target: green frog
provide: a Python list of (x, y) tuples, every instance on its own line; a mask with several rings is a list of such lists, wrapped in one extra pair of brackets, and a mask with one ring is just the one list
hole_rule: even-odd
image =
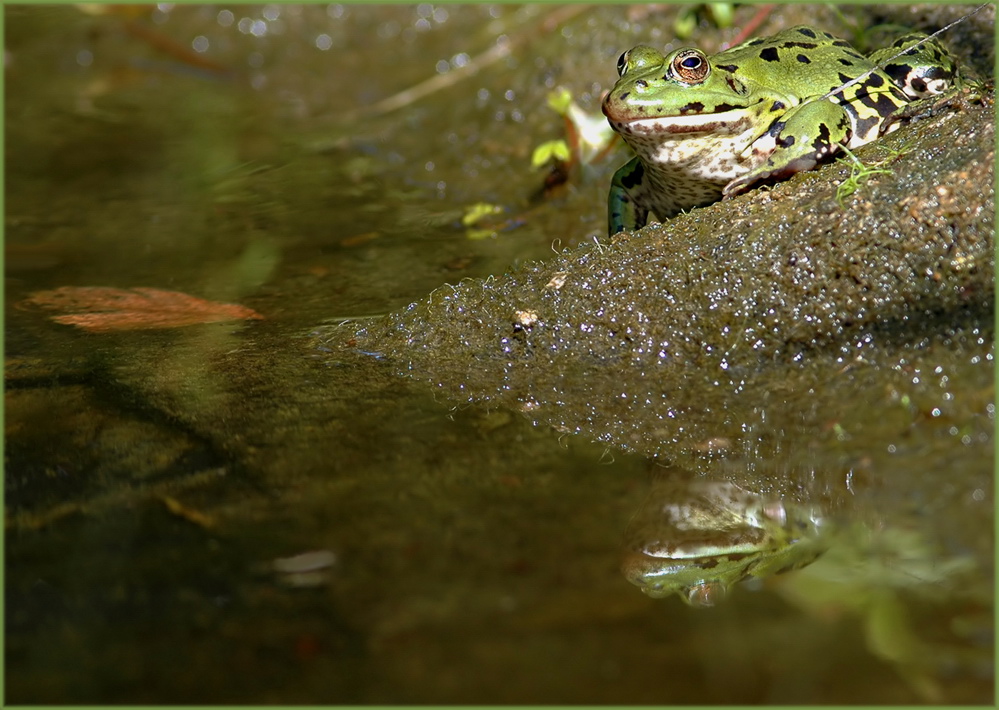
[(692, 606), (713, 606), (719, 603), (735, 583), (750, 579), (761, 579), (808, 565), (825, 551), (824, 522), (820, 511), (812, 507), (769, 498), (731, 483), (678, 476), (664, 476), (655, 482), (645, 502), (630, 524), (626, 535), (628, 540), (621, 567), (623, 575), (650, 597), (661, 598), (676, 594)]
[(685, 210), (742, 193), (757, 183), (785, 179), (817, 164), (843, 147), (857, 148), (900, 126), (897, 119), (911, 101), (941, 93), (959, 84), (955, 64), (940, 44), (920, 33), (909, 34), (864, 58), (848, 42), (809, 26), (798, 26), (765, 38), (757, 38), (709, 57), (696, 48), (681, 48), (665, 56), (649, 46), (638, 46), (622, 54), (617, 65), (620, 78), (603, 102), (603, 111), (612, 127), (638, 154), (613, 175), (608, 208), (610, 234), (643, 226), (651, 213), (663, 221)]

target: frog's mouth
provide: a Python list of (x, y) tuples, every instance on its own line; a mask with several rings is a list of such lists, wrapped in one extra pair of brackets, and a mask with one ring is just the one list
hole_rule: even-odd
[(661, 556), (651, 556), (639, 550), (626, 552), (621, 561), (621, 571), (626, 579), (652, 597), (664, 597), (676, 592), (682, 592), (683, 588), (704, 584), (719, 584), (726, 587), (749, 576), (749, 571), (759, 553), (747, 552), (724, 555), (720, 553), (698, 556), (665, 558)]
[(620, 97), (609, 94), (602, 103), (602, 111), (614, 129), (621, 132), (643, 135), (719, 133), (740, 133), (750, 128), (755, 114), (759, 113), (760, 103), (741, 106), (725, 102), (716, 103), (712, 111), (706, 111), (703, 102), (693, 102), (673, 110), (673, 114), (664, 114), (665, 107), (652, 104), (638, 107), (622, 105)]
[(685, 530), (670, 539), (657, 539), (646, 543), (635, 549), (635, 553), (654, 559), (667, 561), (672, 560), (685, 565), (714, 566), (721, 557), (732, 560), (754, 554), (771, 547), (775, 542), (772, 535), (762, 528), (747, 525), (723, 531), (717, 530)]
[(621, 570), (626, 579), (653, 597), (666, 596), (691, 585), (720, 584), (725, 587), (748, 577), (756, 561), (773, 549), (776, 541), (762, 530), (746, 537), (741, 530), (738, 536), (722, 536), (727, 539), (674, 541), (657, 541), (627, 551), (622, 558)]
[(707, 134), (738, 134), (750, 129), (753, 123), (752, 118), (743, 108), (721, 112), (706, 114), (667, 116), (648, 118), (640, 116), (626, 116), (618, 119), (608, 116), (612, 126), (617, 131), (631, 134), (652, 136), (665, 134), (674, 135)]

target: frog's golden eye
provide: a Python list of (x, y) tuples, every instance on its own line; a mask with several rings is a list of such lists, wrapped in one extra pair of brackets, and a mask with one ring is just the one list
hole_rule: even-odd
[(638, 45), (623, 53), (619, 58), (617, 66), (619, 76), (623, 76), (630, 71), (640, 71), (654, 66), (659, 67), (663, 61), (663, 55), (650, 47), (642, 45)]
[(682, 597), (692, 606), (697, 607), (711, 607), (716, 605), (724, 599), (727, 595), (727, 589), (722, 583), (713, 581), (706, 581), (686, 588), (682, 591), (686, 595)]
[(619, 58), (617, 64), (617, 69), (619, 76), (623, 76), (626, 72), (628, 67), (628, 63), (630, 52), (630, 50), (622, 53)]
[(675, 56), (671, 65), (671, 70), (676, 77), (687, 83), (699, 83), (705, 79), (709, 70), (709, 66), (705, 54), (695, 49), (680, 50)]

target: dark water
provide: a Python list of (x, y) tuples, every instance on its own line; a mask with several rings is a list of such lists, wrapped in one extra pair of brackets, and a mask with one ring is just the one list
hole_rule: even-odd
[[(821, 528), (829, 548), (813, 565), (736, 587), (712, 609), (694, 609), (675, 595), (652, 599), (627, 580), (634, 539), (661, 533), (662, 511), (702, 478), (591, 438), (532, 424), (530, 411), (463, 403), (454, 393), (397, 375), (402, 365), (375, 358), (331, 359), (309, 336), (316, 326), (398, 310), (446, 283), (503, 274), (511, 266), (604, 236), (604, 190), (619, 156), (574, 174), (570, 186), (539, 200), (543, 174), (529, 169), (533, 147), (563, 134), (561, 119), (544, 105), (548, 91), (565, 85), (584, 109), (596, 114), (621, 50), (639, 42), (667, 42), (671, 17), (618, 6), (277, 6), (188, 7), (91, 16), (74, 7), (6, 7), (5, 379), (6, 701), (12, 703), (989, 703), (993, 697), (992, 326), (975, 320), (894, 357), (894, 379), (860, 377), (821, 431), (775, 422), (770, 462), (752, 475), (752, 494)], [(95, 286), (162, 289), (255, 309), (264, 319), (96, 334), (50, 321), (51, 312), (22, 303), (39, 290)], [(460, 223), (464, 208), (480, 201), (504, 207), (497, 234), (483, 238)], [(805, 7), (773, 22), (812, 22), (845, 33), (829, 10)], [(767, 490), (765, 472), (803, 466), (815, 477)], [(852, 400), (863, 413), (855, 430), (837, 429)], [(425, 95), (404, 94), (436, 76)]]

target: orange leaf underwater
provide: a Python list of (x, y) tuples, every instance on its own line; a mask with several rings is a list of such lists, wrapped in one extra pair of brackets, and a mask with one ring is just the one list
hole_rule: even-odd
[(21, 305), (33, 305), (52, 310), (60, 310), (70, 314), (51, 316), (54, 321), (94, 332), (171, 328), (197, 324), (243, 319), (264, 319), (257, 311), (239, 305), (209, 301), (178, 292), (147, 288), (122, 289), (107, 287), (64, 287), (53, 290), (33, 292)]

